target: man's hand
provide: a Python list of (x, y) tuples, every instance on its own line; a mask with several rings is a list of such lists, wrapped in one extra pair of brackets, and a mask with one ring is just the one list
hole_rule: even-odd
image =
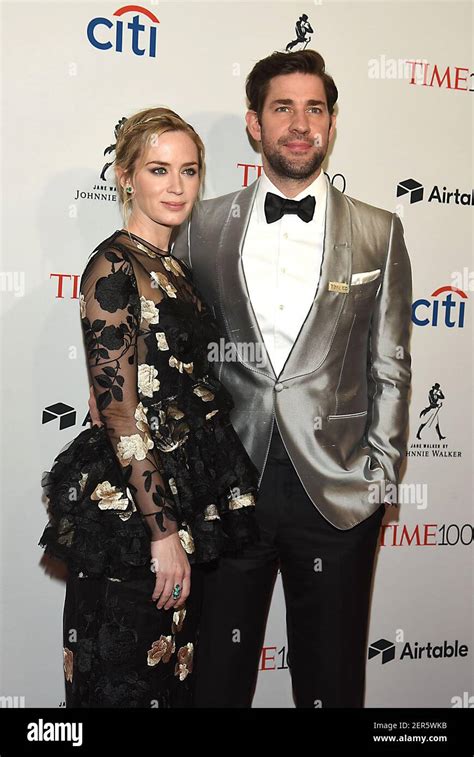
[(91, 421), (93, 425), (101, 426), (103, 425), (98, 410), (94, 392), (92, 385), (90, 389), (89, 401), (88, 402), (90, 415), (91, 417)]

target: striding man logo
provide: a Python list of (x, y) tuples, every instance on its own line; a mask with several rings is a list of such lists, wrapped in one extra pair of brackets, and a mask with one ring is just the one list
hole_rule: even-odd
[(304, 50), (312, 39), (310, 35), (314, 33), (314, 30), (309, 22), (307, 14), (302, 14), (296, 22), (295, 29), (296, 39), (289, 42), (286, 46), (286, 52), (290, 52), (296, 47), (297, 50)]
[(445, 439), (446, 437), (442, 435), (439, 423), (439, 416), (445, 396), (440, 387), (440, 383), (435, 383), (428, 392), (428, 405), (420, 412), (419, 416), (422, 420), (416, 435), (417, 439), (421, 439), (421, 431), (427, 426), (430, 428), (435, 427), (439, 440)]

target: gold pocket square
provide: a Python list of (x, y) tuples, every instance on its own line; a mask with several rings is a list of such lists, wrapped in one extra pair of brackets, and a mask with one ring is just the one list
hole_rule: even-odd
[(353, 274), (351, 278), (351, 286), (358, 285), (368, 283), (377, 279), (380, 275), (382, 269), (376, 269), (366, 272), (362, 272)]

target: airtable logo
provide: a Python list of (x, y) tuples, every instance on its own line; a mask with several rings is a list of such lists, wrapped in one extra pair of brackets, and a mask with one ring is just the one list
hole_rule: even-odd
[[(398, 656), (398, 660), (422, 660), (458, 658), (466, 658), (469, 654), (469, 648), (467, 644), (462, 644), (457, 638), (453, 641), (445, 640), (436, 644), (430, 642), (404, 641), (403, 634), (398, 634), (401, 638), (396, 640), (404, 643)], [(378, 657), (382, 665), (395, 660), (397, 656), (397, 648), (394, 642), (385, 638), (381, 638), (375, 642), (369, 643), (368, 654), (368, 660)]]
[[(113, 20), (105, 17), (97, 17), (92, 19), (87, 26), (87, 36), (89, 41), (96, 49), (107, 51), (112, 50), (118, 53), (129, 51), (138, 56), (156, 57), (157, 39), (157, 26), (160, 22), (156, 16), (149, 10), (139, 5), (127, 5), (120, 8), (113, 13)], [(130, 13), (135, 14), (130, 21), (122, 20), (122, 16)], [(140, 19), (141, 15), (146, 17), (146, 23), (141, 23)]]
[[(443, 205), (458, 205), (474, 207), (474, 189), (463, 192), (458, 188), (450, 191), (446, 186), (441, 187), (435, 184), (430, 191), (427, 200), (429, 203), (434, 202)], [(424, 186), (418, 181), (412, 178), (409, 178), (397, 183), (396, 197), (400, 197), (407, 194), (411, 205), (417, 203), (423, 200), (424, 196)]]
[(397, 186), (397, 197), (407, 194), (409, 195), (410, 203), (411, 204), (421, 201), (423, 199), (424, 191), (423, 186), (419, 182), (415, 180), (410, 178), (400, 182)]
[(374, 642), (369, 645), (368, 655), (368, 659), (372, 659), (376, 656), (380, 655), (382, 664), (392, 661), (395, 657), (395, 644), (387, 639), (379, 639), (378, 641)]

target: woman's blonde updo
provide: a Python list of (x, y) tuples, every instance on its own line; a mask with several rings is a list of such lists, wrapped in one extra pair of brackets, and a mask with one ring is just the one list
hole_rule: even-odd
[[(192, 126), (185, 121), (171, 109), (164, 107), (157, 107), (143, 110), (126, 119), (118, 132), (115, 148), (115, 167), (122, 169), (127, 177), (131, 178), (144, 156), (145, 152), (155, 139), (161, 134), (168, 131), (182, 131), (188, 134), (197, 147), (199, 176), (201, 189), (204, 176), (204, 168), (205, 150), (203, 142)], [(122, 187), (116, 173), (117, 189), (125, 225), (127, 224), (131, 209), (131, 203), (133, 196), (126, 192), (124, 187)]]

